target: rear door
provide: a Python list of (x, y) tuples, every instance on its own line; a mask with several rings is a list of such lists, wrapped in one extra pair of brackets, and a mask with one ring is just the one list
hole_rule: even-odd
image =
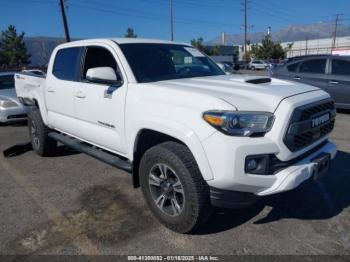
[(293, 81), (297, 81), (314, 86), (318, 87), (322, 89), (327, 90), (328, 84), (328, 77), (326, 73), (327, 63), (327, 58), (313, 58), (315, 59), (310, 59), (302, 61), (299, 67), (299, 72), (295, 72), (295, 74), (292, 74), (292, 79)]
[[(120, 62), (114, 49), (108, 45), (103, 44), (85, 46), (82, 62), (81, 79), (76, 84), (74, 90), (74, 95), (76, 114), (76, 127), (79, 132), (78, 136), (82, 139), (86, 141), (104, 148), (120, 153), (124, 153), (123, 141), (124, 131), (124, 112), (125, 100), (127, 89), (127, 84), (122, 80), (127, 78), (121, 71)], [(95, 83), (86, 79), (86, 74), (89, 69), (98, 67), (110, 67), (114, 69), (117, 76), (122, 83), (119, 87), (114, 87), (106, 83)]]
[(331, 71), (329, 75), (328, 87), (328, 91), (331, 95), (335, 101), (337, 107), (350, 108), (350, 59), (342, 58), (337, 58), (333, 57), (331, 64)]
[(79, 79), (80, 65), (80, 54), (82, 49), (79, 47), (71, 47), (58, 50), (55, 56), (55, 60), (49, 69), (51, 72), (47, 77), (45, 89), (45, 95), (48, 114), (48, 122), (58, 129), (70, 134), (74, 134), (75, 129), (74, 122), (75, 113), (74, 102), (74, 92), (75, 86)]

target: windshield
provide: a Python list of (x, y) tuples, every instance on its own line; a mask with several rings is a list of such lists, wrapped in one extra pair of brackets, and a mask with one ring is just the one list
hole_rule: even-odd
[(2, 75), (4, 76), (0, 76), (0, 90), (5, 89), (10, 89), (14, 88), (15, 84), (14, 83), (14, 75)]
[(133, 43), (131, 44), (120, 44), (120, 47), (129, 63), (137, 81), (141, 83), (183, 78), (221, 75), (225, 74), (214, 62), (193, 47), (173, 44)]

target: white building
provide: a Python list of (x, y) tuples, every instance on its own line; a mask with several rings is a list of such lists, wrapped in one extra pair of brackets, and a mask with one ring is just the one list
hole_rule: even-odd
[[(332, 46), (333, 38), (326, 38), (324, 39), (320, 39), (308, 40), (289, 42), (284, 42), (280, 44), (286, 48), (289, 44), (293, 43), (291, 50), (287, 53), (287, 57), (299, 56), (303, 55), (326, 54), (332, 54)], [(350, 49), (350, 36), (345, 37), (337, 37), (335, 46), (335, 50), (345, 52)]]
[[(305, 55), (326, 54), (332, 54), (332, 47), (333, 38), (324, 38), (322, 39), (304, 40), (300, 41), (282, 42), (281, 44), (285, 49), (291, 44), (293, 44), (291, 50), (287, 52), (287, 57), (301, 56)], [(350, 55), (350, 35), (345, 37), (337, 37), (335, 47), (333, 54), (346, 55)], [(241, 44), (239, 47), (239, 59), (242, 60), (243, 58), (243, 52)], [(247, 46), (247, 50), (250, 51), (250, 46)]]

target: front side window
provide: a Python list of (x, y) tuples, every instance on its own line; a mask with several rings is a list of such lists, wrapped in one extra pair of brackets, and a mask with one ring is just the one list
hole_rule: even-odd
[(106, 49), (102, 47), (92, 46), (93, 47), (88, 47), (86, 52), (83, 70), (82, 77), (85, 81), (86, 79), (86, 74), (88, 70), (89, 69), (99, 67), (110, 67), (114, 69), (116, 74), (119, 79), (117, 80), (121, 80), (121, 75), (115, 59), (111, 53), (111, 52)]
[(80, 47), (73, 47), (71, 48), (67, 48), (59, 50), (56, 55), (52, 73), (58, 78), (64, 80), (73, 81), (77, 81), (78, 79), (79, 74), (80, 54)]
[(328, 60), (324, 59), (312, 59), (314, 60), (309, 60), (302, 63), (300, 67), (299, 72), (306, 73), (312, 73), (323, 74), (325, 73), (326, 61)]
[(119, 45), (127, 60), (138, 82), (142, 83), (174, 79), (175, 79), (221, 75), (225, 74), (213, 61), (194, 48), (193, 47), (174, 44), (133, 43), (131, 44), (121, 44)]
[(341, 75), (350, 76), (350, 61), (348, 60), (337, 59), (333, 59), (332, 62), (332, 74), (337, 75)]
[(15, 86), (14, 79), (14, 75), (12, 74), (13, 75), (8, 75), (0, 76), (0, 90), (7, 89), (13, 89)]

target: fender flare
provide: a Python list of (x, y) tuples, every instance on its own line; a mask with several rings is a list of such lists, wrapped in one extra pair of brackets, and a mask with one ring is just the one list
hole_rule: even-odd
[(193, 155), (195, 159), (203, 177), (205, 181), (212, 180), (214, 177), (207, 156), (201, 142), (199, 138), (194, 131), (182, 124), (162, 118), (149, 118), (135, 121), (138, 124), (131, 129), (135, 130), (128, 136), (127, 141), (130, 141), (127, 145), (128, 158), (133, 161), (133, 154), (137, 144), (138, 137), (142, 131), (146, 129), (158, 132), (167, 135), (176, 139), (180, 141), (186, 145), (189, 149)]

